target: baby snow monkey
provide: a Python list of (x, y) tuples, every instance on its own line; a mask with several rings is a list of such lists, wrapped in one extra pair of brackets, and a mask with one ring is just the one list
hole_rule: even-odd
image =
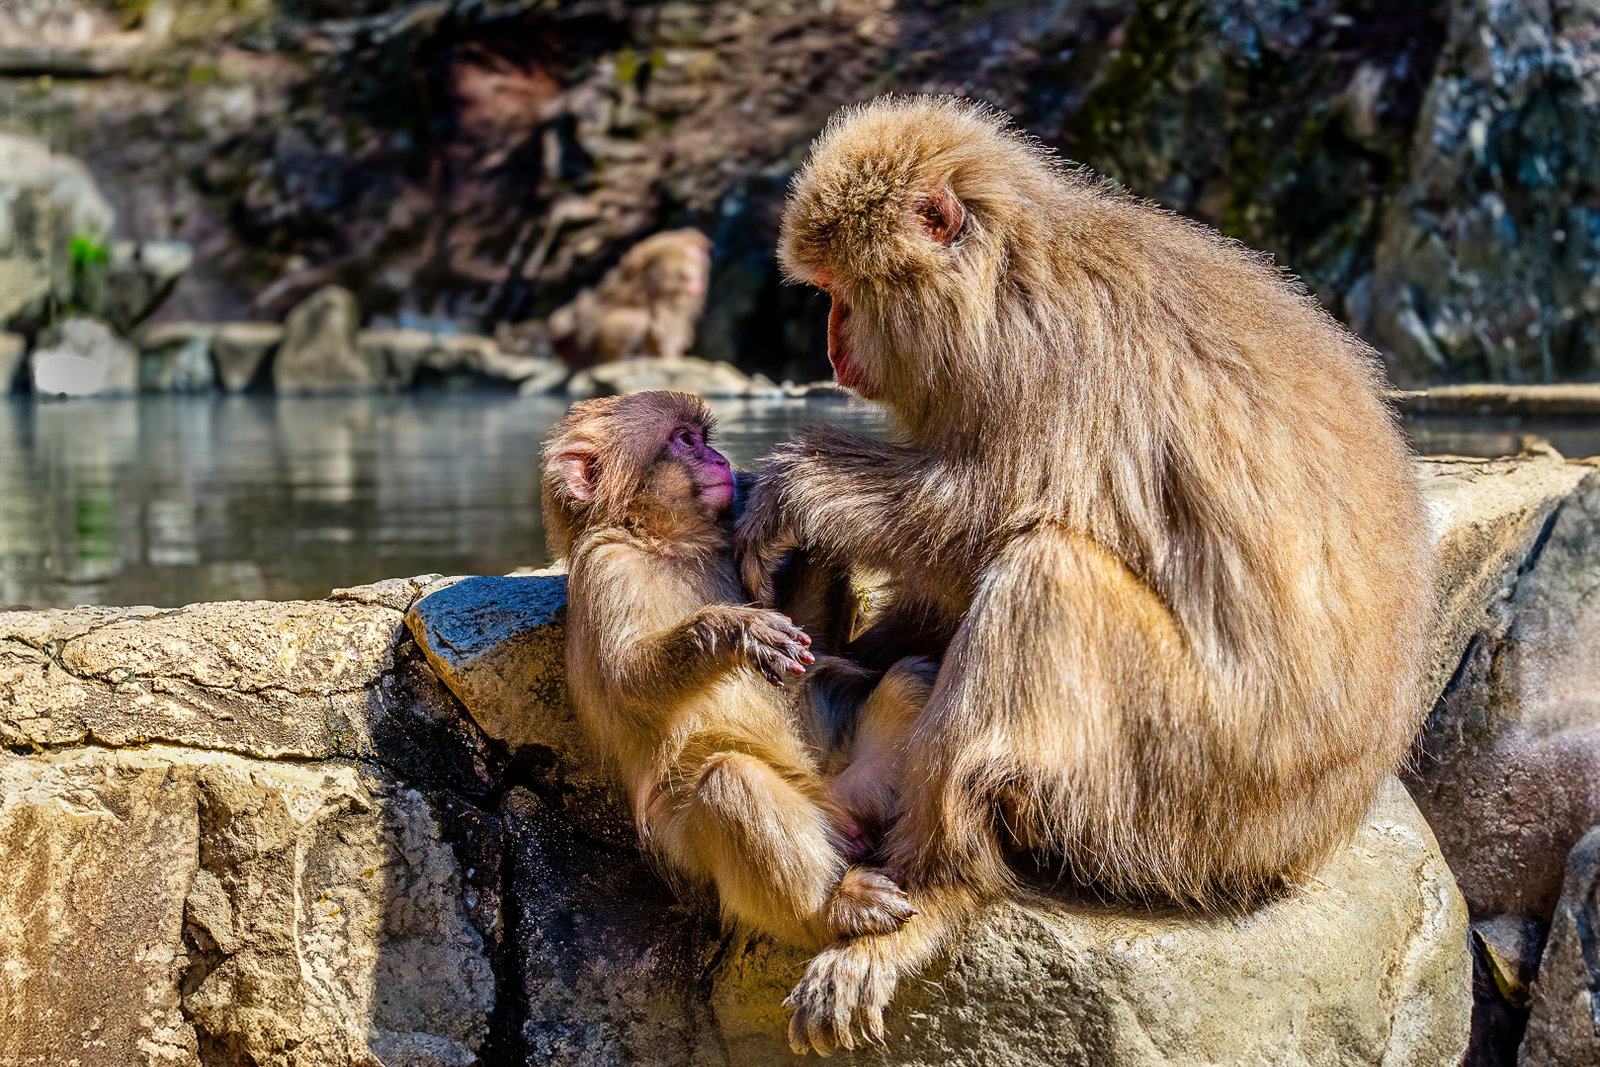
[[(820, 698), (815, 686), (782, 686), (815, 662), (808, 635), (779, 612), (748, 606), (733, 565), (731, 519), (735, 488), (730, 464), (709, 442), (714, 418), (704, 402), (688, 393), (657, 392), (582, 401), (553, 429), (544, 445), (542, 483), (546, 528), (552, 552), (569, 563), (567, 676), (574, 706), (592, 743), (614, 766), (631, 802), (642, 844), (672, 875), (716, 888), (724, 916), (792, 945), (816, 950), (843, 937), (894, 931), (914, 914), (899, 887), (884, 872), (850, 863), (866, 850), (860, 825), (831, 792), (800, 722), (802, 701)], [(862, 722), (894, 725), (912, 720), (927, 694), (924, 671), (896, 666), (862, 705)], [(854, 770), (854, 793), (882, 809), (886, 790), (860, 787), (871, 768)], [(866, 746), (882, 775), (893, 774), (897, 757), (881, 746)], [(861, 815), (876, 822), (886, 813), (876, 809)]]

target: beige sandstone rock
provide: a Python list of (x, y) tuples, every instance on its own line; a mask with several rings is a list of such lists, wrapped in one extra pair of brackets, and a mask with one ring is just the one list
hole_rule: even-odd
[[(1267, 1064), (1278, 1065), (1457, 1064), (1465, 1046), (1470, 976), (1464, 907), (1428, 830), (1403, 788), (1391, 779), (1352, 845), (1337, 856), (1304, 891), (1243, 918), (1195, 919), (1053, 904), (996, 906), (922, 981), (911, 981), (888, 1014), (887, 1047), (855, 1056), (849, 1062), (935, 1067), (953, 1063), (1087, 1067), (1134, 1065)], [(789, 1063), (780, 1002), (801, 959), (762, 945), (731, 960), (718, 974), (712, 1000), (734, 1063)]]
[(393, 645), (401, 630), (401, 614), (391, 609), (357, 603), (288, 603), (274, 604), (203, 604), (175, 610), (86, 609), (30, 613), (0, 613), (0, 690), (11, 698), (0, 706), (0, 744), (14, 748), (52, 748), (89, 742), (118, 746), (167, 741), (269, 757), (317, 758), (370, 751), (371, 691), (394, 666)]
[(1474, 635), (1488, 627), (1547, 521), (1583, 477), (1586, 469), (1551, 453), (1503, 459), (1425, 458), (1417, 463), (1425, 504), (1435, 532), (1441, 616), (1433, 641), (1432, 673), (1424, 696), (1430, 703), (1458, 667), (1462, 653)]
[(575, 374), (566, 384), (566, 394), (574, 399), (661, 389), (682, 390), (709, 397), (741, 397), (747, 395), (752, 379), (731, 364), (686, 356), (677, 359), (635, 358), (600, 365)]
[(358, 348), (356, 338), (360, 315), (355, 296), (342, 287), (330, 285), (319, 289), (291, 311), (286, 319), (282, 344), (272, 365), (274, 387), (278, 393), (305, 394), (357, 392), (375, 388), (379, 383), (378, 372)]
[(300, 765), (158, 746), (126, 751), (86, 749), (47, 759), (0, 756), (0, 846), (8, 856), (0, 892), (0, 1062), (21, 1065), (250, 1063), (265, 1066), (368, 1064), (472, 1064), (486, 1036), (495, 985), (482, 940), (468, 920), (458, 865), (423, 797), (348, 764)]

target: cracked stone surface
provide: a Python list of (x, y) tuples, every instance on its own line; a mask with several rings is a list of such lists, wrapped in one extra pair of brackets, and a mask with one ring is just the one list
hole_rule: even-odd
[[(705, 900), (679, 900), (639, 857), (626, 814), (576, 737), (561, 678), (563, 576), (549, 571), (515, 578), (408, 578), (336, 592), (328, 601), (0, 614), (0, 1064), (84, 1062), (202, 1064), (788, 1064), (781, 1002), (803, 958), (720, 932)], [(856, 1055), (856, 1062), (1134, 1065), (1238, 1062), (1455, 1065), (1466, 1044), (1471, 972), (1465, 908), (1427, 824), (1400, 785), (1390, 782), (1355, 839), (1302, 891), (1247, 917), (1198, 919), (1054, 903), (993, 908), (924, 979), (909, 982), (891, 1013), (889, 1046)], [(1536, 603), (1586, 611), (1584, 597), (1556, 598), (1530, 580), (1558, 561), (1594, 470), (1538, 455), (1513, 461), (1429, 461), (1418, 468), (1438, 533), (1446, 591), (1435, 681), (1449, 695), (1465, 692), (1464, 650), (1502, 619)], [(1557, 612), (1515, 662), (1529, 679), (1553, 663), (1586, 663)], [(1571, 702), (1583, 689), (1547, 686), (1551, 701)]]
[(1596, 945), (1596, 928), (1600, 921), (1600, 826), (1586, 834), (1570, 854), (1563, 886), (1532, 993), (1532, 1008), (1518, 1062), (1521, 1067), (1569, 1067), (1600, 1062), (1600, 1027), (1596, 1027), (1596, 1004), (1600, 997), (1600, 945)]
[(1542, 481), (1501, 479), (1490, 500), (1504, 518), (1497, 525), (1473, 524), (1469, 536), (1500, 545), (1459, 588), (1477, 584), (1480, 608), (1460, 612), (1453, 643), (1467, 652), (1426, 725), (1409, 783), (1456, 873), (1475, 920), (1508, 913), (1548, 923), (1559, 894), (1568, 851), (1600, 817), (1600, 509), (1600, 465), (1575, 464)]

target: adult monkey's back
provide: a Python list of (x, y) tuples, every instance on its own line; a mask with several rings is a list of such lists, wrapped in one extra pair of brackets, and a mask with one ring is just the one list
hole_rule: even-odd
[(927, 626), (953, 634), (931, 702), (911, 730), (901, 818), (889, 832), (890, 859), (921, 913), (898, 934), (838, 943), (813, 961), (794, 996), (793, 1041), (823, 1050), (881, 1032), (881, 1012), (900, 975), (923, 964), (961, 915), (1014, 884), (1004, 853), (1021, 846), (1047, 858), (1070, 880), (1112, 897), (1209, 909), (1247, 907), (1310, 873), (1352, 832), (1414, 735), (1423, 639), (1432, 608), (1429, 542), (1403, 439), (1382, 399), (1375, 355), (1322, 311), (1296, 283), (1236, 243), (1069, 170), (990, 111), (958, 100), (898, 97), (843, 111), (824, 131), (791, 189), (779, 249), (786, 271), (831, 293), (830, 355), (841, 383), (891, 408), (901, 431), (893, 444), (819, 429), (786, 446), (762, 477), (739, 529), (746, 579), (765, 594), (776, 558), (792, 544), (891, 573), (899, 598), (881, 633)]

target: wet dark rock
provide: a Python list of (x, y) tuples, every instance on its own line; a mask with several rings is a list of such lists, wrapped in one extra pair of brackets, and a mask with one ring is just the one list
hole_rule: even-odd
[(1566, 875), (1532, 994), (1532, 1007), (1518, 1062), (1522, 1067), (1575, 1067), (1600, 1062), (1600, 1028), (1596, 1024), (1596, 1005), (1600, 1003), (1600, 972), (1596, 965), (1594, 936), (1600, 921), (1600, 826), (1586, 834), (1572, 851), (1566, 866)]

